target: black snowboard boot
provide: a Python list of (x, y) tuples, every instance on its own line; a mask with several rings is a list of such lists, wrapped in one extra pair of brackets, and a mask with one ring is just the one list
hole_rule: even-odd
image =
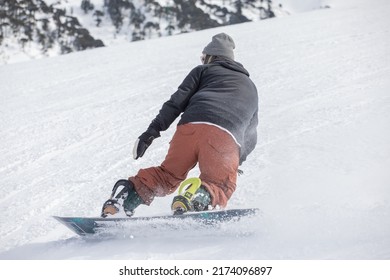
[(211, 203), (211, 196), (210, 194), (203, 185), (196, 191), (196, 192), (193, 199), (192, 200), (192, 204), (194, 211), (203, 211), (208, 210), (208, 207)]
[[(106, 218), (109, 214), (113, 215), (117, 214), (120, 210), (119, 206), (122, 206), (125, 213), (129, 217), (133, 216), (135, 209), (140, 205), (144, 203), (141, 198), (136, 191), (132, 182), (128, 180), (122, 179), (117, 182), (114, 186), (110, 199), (105, 202), (102, 208), (101, 216)], [(115, 195), (117, 191), (121, 187), (123, 188)]]

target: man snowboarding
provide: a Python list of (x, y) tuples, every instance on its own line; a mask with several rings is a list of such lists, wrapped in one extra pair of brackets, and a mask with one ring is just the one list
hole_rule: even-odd
[(199, 179), (188, 183), (197, 186), (191, 191), (175, 197), (172, 206), (174, 211), (182, 213), (188, 211), (200, 211), (217, 208), (224, 208), (235, 190), (238, 168), (256, 146), (257, 140), (258, 108), (258, 94), (255, 86), (249, 77), (249, 73), (242, 65), (234, 60), (234, 51), (235, 45), (233, 39), (225, 33), (221, 33), (212, 37), (212, 41), (204, 48), (201, 58), (202, 64), (194, 68), (186, 77), (175, 93), (163, 105), (161, 109), (146, 131), (139, 136), (134, 147), (134, 160), (142, 157), (147, 149), (156, 138), (160, 137), (160, 132), (167, 130), (177, 117), (181, 117), (164, 161), (158, 166), (139, 170), (137, 174), (125, 180), (120, 180), (115, 185), (110, 199), (103, 204), (102, 217), (117, 214), (121, 205), (128, 216), (132, 216), (136, 208), (142, 204), (150, 205), (155, 197), (168, 195), (176, 191), (182, 181), (186, 179), (188, 172), (198, 164), (200, 172)]

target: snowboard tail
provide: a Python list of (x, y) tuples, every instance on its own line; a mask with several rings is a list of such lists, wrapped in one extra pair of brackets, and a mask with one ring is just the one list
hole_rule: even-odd
[(105, 218), (83, 217), (64, 217), (54, 216), (54, 218), (66, 226), (78, 235), (88, 235), (97, 233), (101, 229), (115, 227), (121, 224), (126, 223), (145, 221), (146, 222), (163, 221), (181, 221), (190, 220), (207, 225), (213, 225), (234, 220), (234, 221), (238, 220), (242, 217), (249, 216), (253, 216), (258, 213), (259, 209), (255, 208), (249, 208), (247, 209), (235, 209), (216, 211), (193, 212), (180, 215), (168, 215), (144, 217), (118, 218)]

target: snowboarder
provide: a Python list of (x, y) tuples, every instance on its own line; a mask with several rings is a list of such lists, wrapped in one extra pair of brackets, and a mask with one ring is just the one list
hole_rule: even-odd
[[(246, 159), (249, 153), (254, 149), (257, 142), (258, 106), (258, 96), (256, 87), (249, 77), (249, 73), (242, 65), (234, 60), (234, 52), (235, 44), (232, 38), (223, 32), (212, 37), (212, 41), (204, 48), (201, 57), (202, 64), (194, 68), (187, 76), (174, 94), (163, 105), (161, 109), (146, 131), (140, 135), (135, 144), (133, 154), (135, 160), (141, 157), (156, 138), (160, 137), (160, 132), (168, 129), (178, 116), (182, 114), (165, 159), (160, 166), (140, 169), (136, 175), (117, 182), (112, 193), (111, 198), (103, 205), (102, 216), (118, 213), (120, 204), (128, 216), (133, 216), (135, 208), (142, 204), (150, 205), (155, 196), (163, 196), (173, 193), (191, 170), (198, 164), (200, 172), (199, 180), (200, 184), (192, 197), (186, 197), (181, 202), (180, 197), (175, 197), (173, 204), (180, 205), (180, 212), (193, 211), (202, 211), (218, 207), (224, 208), (235, 190), (238, 168)], [(115, 197), (116, 191), (120, 185), (124, 187)]]

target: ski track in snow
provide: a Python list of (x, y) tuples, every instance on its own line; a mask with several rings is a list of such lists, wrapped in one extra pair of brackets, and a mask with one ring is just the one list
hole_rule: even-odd
[[(332, 8), (276, 19), (139, 42), (23, 63), (0, 66), (0, 204), (2, 211), (0, 219), (0, 259), (331, 259), (390, 259), (390, 253), (390, 128), (390, 27), (387, 15), (390, 5), (387, 0), (377, 0), (367, 5), (365, 0), (342, 2), (330, 1)], [(236, 58), (249, 70), (260, 94), (260, 117), (258, 146), (242, 167), (245, 173), (238, 181), (238, 188), (228, 208), (259, 207), (263, 213), (254, 220), (244, 220), (238, 224), (227, 224), (213, 230), (180, 224), (178, 229), (141, 227), (90, 238), (79, 238), (50, 216), (97, 216), (115, 181), (133, 174), (140, 168), (159, 164), (165, 155), (175, 124), (156, 141), (140, 161), (132, 161), (132, 144), (157, 113), (162, 103), (174, 92), (189, 70), (197, 64), (200, 52), (216, 32), (228, 32), (236, 41)], [(151, 207), (141, 206), (135, 215), (168, 214), (172, 196), (156, 199)]]

